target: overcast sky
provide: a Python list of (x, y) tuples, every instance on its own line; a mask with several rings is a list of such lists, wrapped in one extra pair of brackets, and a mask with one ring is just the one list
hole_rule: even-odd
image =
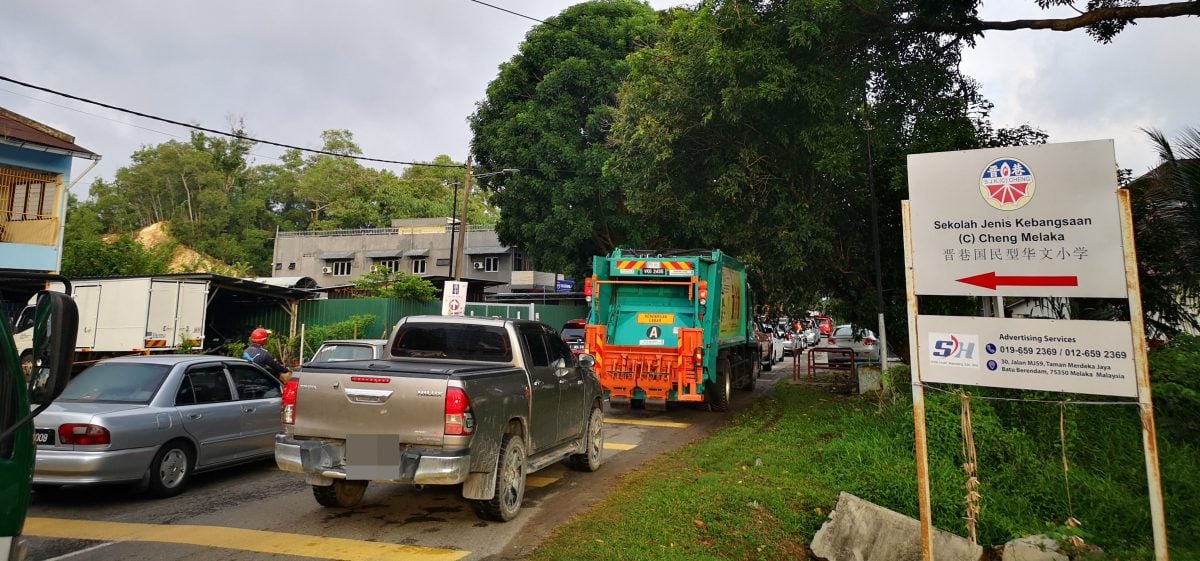
[[(367, 156), (408, 161), (446, 154), (463, 161), (470, 135), (466, 120), (502, 61), (511, 57), (534, 22), (463, 0), (298, 1), (277, 0), (47, 2), (40, 0), (6, 0), (0, 23), (0, 75), (144, 112), (224, 130), (232, 117), (242, 117), (251, 136), (319, 149), (321, 130), (349, 128)], [(1144, 21), (1102, 46), (1080, 32), (1023, 31), (990, 33), (964, 61), (963, 71), (982, 82), (984, 94), (995, 103), (994, 122), (1001, 127), (1027, 123), (1046, 129), (1053, 142), (1114, 138), (1119, 164), (1140, 175), (1155, 165), (1156, 156), (1139, 127), (1161, 128), (1173, 138), (1183, 126), (1200, 127), (1200, 105), (1194, 101), (1200, 82), (1200, 19)], [(0, 82), (0, 105), (76, 136), (77, 143), (104, 156), (102, 161), (73, 191), (81, 196), (95, 177), (110, 179), (139, 147), (188, 136), (187, 130)], [(493, 0), (494, 4), (543, 19), (575, 3), (569, 0)], [(1032, 0), (991, 1), (982, 11), (987, 18), (1006, 19), (1036, 15)], [(254, 151), (256, 162), (271, 162), (282, 150), (259, 144)], [(658, 9), (681, 1), (655, 0), (651, 4)], [(76, 176), (88, 163), (76, 160)]]

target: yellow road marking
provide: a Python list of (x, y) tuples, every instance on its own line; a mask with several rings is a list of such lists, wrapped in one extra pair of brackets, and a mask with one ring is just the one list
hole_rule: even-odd
[(686, 428), (690, 426), (688, 423), (673, 422), (667, 421), (643, 420), (606, 418), (605, 422), (609, 424), (618, 424), (675, 428)]
[(24, 534), (28, 536), (105, 541), (142, 541), (181, 544), (324, 559), (363, 561), (387, 560), (438, 561), (456, 561), (471, 555), (469, 551), (432, 548), (298, 534), (213, 526), (144, 524), (31, 517), (25, 520)]
[(625, 451), (635, 449), (637, 445), (618, 443), (608, 442), (604, 442), (604, 449), (609, 450)]

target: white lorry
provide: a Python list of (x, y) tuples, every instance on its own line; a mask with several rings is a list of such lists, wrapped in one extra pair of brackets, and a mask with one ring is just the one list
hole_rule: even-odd
[[(77, 362), (104, 356), (150, 351), (175, 351), (182, 347), (199, 348), (203, 345), (209, 283), (200, 281), (130, 278), (124, 279), (80, 280), (72, 283), (73, 295), (79, 313), (79, 321), (75, 348)], [(14, 340), (23, 363), (32, 355), (33, 302), (16, 319)], [(54, 285), (50, 288), (61, 292), (62, 285)]]

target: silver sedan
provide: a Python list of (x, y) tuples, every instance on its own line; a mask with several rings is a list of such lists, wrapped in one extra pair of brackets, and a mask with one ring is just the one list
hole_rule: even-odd
[(274, 436), (281, 428), (279, 413), (282, 390), (280, 382), (258, 366), (237, 358), (193, 355), (162, 355), (109, 359), (93, 365), (70, 382), (59, 398), (33, 421), (38, 448), (33, 481), (36, 490), (48, 491), (67, 484), (135, 483), (155, 496), (172, 496), (182, 491), (193, 473), (274, 456)]

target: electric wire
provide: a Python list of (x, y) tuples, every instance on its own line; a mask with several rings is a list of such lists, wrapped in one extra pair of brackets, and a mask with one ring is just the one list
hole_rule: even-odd
[(200, 131), (247, 141), (310, 153), (363, 161), (414, 166), (449, 168), (466, 168), (461, 164), (438, 164), (396, 160), (344, 154), (323, 150), (307, 148), (285, 143), (271, 141), (183, 122), (78, 96), (22, 81), (0, 74), (0, 80), (81, 102), (153, 120)]
[[(31, 100), (36, 101), (82, 114), (120, 124), (151, 132), (180, 140), (187, 140), (187, 138), (180, 135), (170, 133), (146, 127), (133, 123), (124, 121), (110, 117), (89, 112), (67, 105), (56, 103), (36, 97), (27, 95), (5, 88), (0, 88), (0, 91)], [(278, 157), (252, 152), (247, 152), (257, 157), (279, 161), (283, 160)]]

